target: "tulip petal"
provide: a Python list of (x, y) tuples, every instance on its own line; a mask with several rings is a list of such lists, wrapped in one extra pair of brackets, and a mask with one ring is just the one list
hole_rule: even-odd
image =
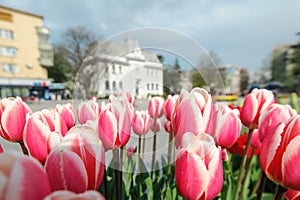
[(59, 190), (69, 190), (78, 193), (86, 191), (88, 182), (87, 173), (84, 164), (81, 159), (77, 154), (67, 150), (60, 149), (56, 149), (51, 152), (47, 158), (45, 165), (45, 169), (48, 175), (51, 186), (52, 191)]
[(46, 126), (43, 122), (38, 119), (40, 114), (41, 113), (34, 113), (32, 116), (28, 117), (23, 137), (24, 137), (24, 143), (30, 154), (32, 156), (36, 158), (41, 162), (44, 163), (49, 152), (48, 145), (48, 141), (50, 133), (51, 133), (49, 127)]
[(103, 144), (106, 149), (113, 149), (117, 136), (117, 122), (115, 116), (108, 110), (103, 110), (105, 111), (101, 112), (98, 122), (98, 130), (99, 137), (101, 140)]
[(24, 199), (38, 200), (42, 199), (46, 196), (51, 193), (50, 187), (47, 176), (41, 165), (33, 159), (26, 156), (18, 157), (15, 161), (11, 170), (10, 179), (7, 190), (6, 195), (6, 199), (17, 199), (21, 200)]
[(26, 114), (32, 111), (30, 109), (20, 98), (16, 98), (10, 102), (4, 110), (1, 117), (1, 121), (3, 132), (4, 130), (9, 137), (9, 140), (17, 142), (21, 142), (22, 140), (24, 128), (26, 121)]
[(64, 190), (60, 190), (62, 191), (56, 191), (47, 196), (44, 200), (72, 200), (76, 199), (95, 200), (105, 200), (105, 199), (99, 192), (95, 191), (90, 191), (90, 190), (80, 194), (78, 194), (68, 191)]
[(254, 94), (251, 93), (247, 95), (244, 101), (241, 112), (241, 120), (244, 125), (248, 127), (251, 125), (257, 115), (258, 107), (259, 107), (258, 102)]
[(299, 153), (300, 146), (300, 135), (299, 135), (292, 140), (290, 142), (287, 146), (285, 151), (282, 157), (282, 164), (283, 184), (284, 186), (295, 190), (300, 190), (300, 172), (299, 168), (300, 164), (300, 151)]

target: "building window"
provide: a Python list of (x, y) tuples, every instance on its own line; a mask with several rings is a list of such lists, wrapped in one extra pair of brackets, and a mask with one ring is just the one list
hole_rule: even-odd
[(119, 73), (122, 74), (122, 67), (123, 66), (119, 65)]
[(112, 68), (112, 73), (115, 74), (116, 73), (115, 69), (115, 65), (113, 63)]
[(106, 66), (105, 69), (105, 73), (108, 74), (109, 70), (109, 66)]
[(119, 83), (119, 88), (122, 89), (123, 89), (123, 84), (121, 80)]
[(0, 20), (5, 21), (12, 22), (12, 15), (9, 13), (7, 13), (0, 11)]
[(156, 90), (158, 90), (159, 86), (158, 88), (158, 83), (156, 83)]
[(154, 90), (154, 83), (152, 83), (152, 85), (151, 89)]
[(113, 81), (113, 90), (116, 90), (116, 81)]
[(19, 68), (16, 64), (12, 64), (4, 63), (2, 65), (2, 71), (4, 72), (17, 73), (19, 72)]
[(106, 90), (110, 90), (109, 83), (108, 79), (105, 83), (105, 88)]
[(16, 56), (17, 50), (17, 49), (13, 47), (1, 46), (0, 47), (0, 55), (5, 56), (12, 57)]
[(147, 83), (147, 90), (150, 90), (150, 85), (151, 84)]
[(6, 29), (4, 29), (0, 28), (0, 38), (9, 39), (14, 39), (14, 36), (13, 31)]

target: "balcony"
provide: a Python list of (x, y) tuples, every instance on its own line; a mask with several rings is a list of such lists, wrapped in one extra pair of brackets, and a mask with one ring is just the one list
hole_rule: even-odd
[(41, 65), (45, 67), (49, 67), (53, 66), (53, 61), (54, 57), (53, 52), (53, 48), (51, 44), (49, 43), (50, 33), (50, 29), (49, 29), (45, 27), (36, 27), (38, 36), (39, 38), (39, 46), (40, 56), (39, 60)]

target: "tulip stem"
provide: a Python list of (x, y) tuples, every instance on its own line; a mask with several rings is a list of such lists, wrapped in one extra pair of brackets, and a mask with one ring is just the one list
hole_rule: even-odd
[(156, 128), (156, 120), (158, 119), (154, 118), (154, 132), (153, 130), (154, 134), (153, 141), (152, 158), (152, 162), (151, 175), (152, 180), (154, 180), (155, 162), (156, 164), (156, 131), (157, 133)]
[(168, 174), (169, 176), (171, 172), (171, 168), (172, 164), (171, 165), (173, 154), (172, 156), (173, 152), (173, 132), (172, 125), (170, 125), (169, 141), (168, 146)]
[(24, 144), (24, 142), (20, 142), (19, 144), (20, 144), (22, 151), (24, 155), (28, 155), (28, 151)]
[(254, 153), (255, 149), (253, 148), (251, 152), (251, 155), (248, 161), (246, 168), (245, 174), (242, 181), (241, 186), (241, 190), (239, 199), (242, 199), (243, 194), (242, 191), (244, 190), (245, 184), (248, 174), (250, 170), (251, 165), (253, 157), (254, 157)]
[(265, 185), (267, 178), (266, 179), (266, 174), (262, 171), (261, 175), (260, 182), (257, 192), (257, 198), (255, 199), (260, 200), (261, 200)]
[(104, 169), (104, 191), (105, 199), (108, 199), (108, 194), (107, 181), (107, 177), (106, 166)]
[(144, 158), (144, 154), (145, 146), (146, 136), (144, 134), (143, 139), (142, 152), (142, 158)]
[(141, 177), (140, 162), (141, 157), (140, 159), (141, 145), (141, 135), (139, 135), (138, 146), (139, 147), (138, 150), (138, 172), (139, 178), (138, 187), (138, 191), (140, 191), (140, 186), (141, 180), (140, 175)]
[(245, 149), (243, 153), (243, 156), (239, 171), (238, 181), (237, 182), (237, 186), (234, 197), (234, 200), (238, 200), (239, 198), (239, 193), (244, 191), (240, 191), (241, 189), (241, 185), (245, 169), (246, 162), (247, 160), (247, 156), (250, 145), (251, 139), (254, 129), (250, 128)]
[(277, 189), (276, 193), (273, 199), (276, 200), (281, 200), (284, 198), (286, 191), (287, 193), (287, 188), (285, 188), (280, 185), (279, 185)]
[(115, 175), (115, 182), (116, 196), (116, 200), (121, 200), (121, 185), (120, 178), (121, 180), (120, 176), (121, 177), (120, 171), (120, 167), (119, 158), (120, 160), (119, 154), (119, 150), (118, 148), (113, 150), (114, 158)]

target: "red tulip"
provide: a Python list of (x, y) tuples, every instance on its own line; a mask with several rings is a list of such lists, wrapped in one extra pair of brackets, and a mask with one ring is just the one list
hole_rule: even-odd
[(105, 200), (105, 199), (100, 193), (96, 191), (92, 191), (90, 190), (80, 194), (77, 194), (70, 191), (64, 190), (60, 190), (62, 191), (56, 191), (52, 193), (43, 199), (46, 200), (76, 200), (74, 199), (83, 200)]
[(164, 127), (166, 132), (170, 133), (171, 129), (171, 122), (167, 120), (166, 120), (164, 124)]
[(66, 136), (62, 140), (61, 145), (70, 150), (76, 153), (82, 160), (86, 169), (88, 177), (88, 189), (98, 189), (102, 181), (104, 173), (105, 165), (105, 152), (103, 146), (101, 142), (98, 138), (96, 133), (91, 127), (83, 125), (84, 126), (76, 126), (70, 129)]
[[(152, 120), (150, 127), (150, 128), (152, 132), (156, 132), (156, 133), (160, 131), (162, 127), (162, 125), (160, 119), (159, 118), (155, 120)], [(155, 125), (154, 123), (155, 121)]]
[(108, 103), (105, 108), (101, 113), (99, 117), (98, 124), (98, 135), (104, 145), (105, 149), (113, 149), (122, 147), (127, 144), (130, 138), (131, 126), (133, 115), (133, 108), (131, 104), (125, 99), (121, 100), (113, 97), (112, 99), (112, 103)]
[(83, 102), (78, 105), (78, 113), (77, 111), (78, 116), (78, 120), (80, 124), (84, 124), (89, 120), (94, 120), (98, 118), (99, 114), (99, 106), (95, 99), (93, 99), (86, 102)]
[(223, 148), (228, 148), (232, 146), (236, 141), (240, 133), (241, 129), (241, 122), (238, 116), (239, 115), (239, 111), (235, 109), (231, 109), (224, 103), (216, 103), (213, 108), (211, 118), (207, 132), (209, 134), (213, 137), (217, 145), (222, 147)]
[(9, 141), (18, 142), (22, 142), (23, 136), (24, 127), (26, 122), (26, 114), (31, 112), (31, 110), (26, 103), (25, 103), (21, 100), (22, 99), (18, 97), (16, 98), (3, 98), (0, 102), (0, 136)]
[(170, 121), (171, 119), (172, 112), (173, 110), (174, 105), (175, 107), (176, 100), (177, 100), (179, 96), (178, 95), (174, 95), (174, 96), (169, 95), (166, 101), (165, 100), (164, 109), (166, 119)]
[(75, 125), (75, 114), (73, 106), (69, 103), (68, 103), (64, 105), (57, 104), (56, 107), (56, 109), (57, 111), (64, 121), (68, 129), (69, 129)]
[(135, 150), (136, 149), (132, 146), (131, 146), (127, 148), (126, 153), (127, 156), (130, 160), (134, 154)]
[[(241, 135), (240, 135), (236, 142), (235, 141), (234, 145), (227, 149), (231, 154), (236, 154), (240, 156), (243, 156), (244, 151), (245, 151), (247, 139), (248, 137), (248, 133), (246, 133)], [(247, 155), (248, 159), (251, 155), (252, 149), (253, 151), (253, 146), (250, 146), (247, 153)], [(254, 155), (256, 155), (260, 153), (259, 149), (254, 149)], [(250, 142), (253, 144), (255, 144), (255, 141), (252, 142), (253, 139), (255, 139), (255, 137), (252, 137)]]
[(263, 112), (267, 110), (274, 102), (275, 104), (275, 99), (273, 94), (272, 91), (271, 91), (264, 89), (254, 89), (251, 93), (247, 95), (244, 101), (241, 112), (240, 117), (243, 124), (249, 128), (256, 129), (258, 126), (259, 117), (261, 116)]
[(297, 114), (296, 110), (292, 109), (289, 105), (286, 105), (274, 104), (270, 106), (268, 110), (265, 111), (262, 115), (259, 120), (259, 138), (261, 142), (262, 142), (267, 133), (271, 133), (272, 135), (274, 127), (280, 123), (285, 121), (293, 116), (294, 116)]
[(43, 110), (40, 112), (36, 112), (31, 115), (27, 115), (27, 121), (25, 126), (24, 133), (23, 137), (24, 143), (31, 156), (35, 157), (37, 159), (42, 163), (44, 163), (48, 155), (53, 147), (59, 143), (60, 139), (61, 136), (55, 132), (50, 129), (51, 125), (49, 128), (49, 122), (45, 116), (49, 116), (47, 113), (52, 111), (47, 110)]
[(300, 200), (300, 191), (299, 191), (288, 189), (288, 190), (285, 195), (286, 199), (289, 200)]
[(132, 127), (134, 132), (138, 135), (143, 135), (147, 133), (149, 131), (152, 119), (151, 118), (147, 111), (137, 111), (134, 116), (132, 123)]
[(163, 116), (164, 112), (163, 107), (164, 103), (164, 99), (161, 97), (154, 97), (150, 99), (148, 105), (148, 111), (149, 115), (153, 118), (159, 118)]
[(81, 193), (87, 190), (88, 182), (87, 172), (85, 168), (84, 164), (80, 157), (76, 153), (61, 148), (57, 148), (52, 150), (47, 159), (45, 163), (45, 169), (49, 178), (50, 183), (52, 191), (61, 190), (69, 190), (77, 193)]
[(264, 139), (261, 147), (260, 162), (262, 168), (268, 178), (273, 181), (281, 185), (286, 188), (297, 190), (300, 190), (300, 172), (298, 169), (300, 162), (300, 115), (296, 115), (289, 120), (285, 122), (279, 123), (273, 130), (273, 134), (267, 134)]
[(22, 154), (12, 153), (1, 153), (0, 156), (0, 199), (13, 199), (24, 200), (22, 199), (38, 200), (42, 199), (48, 195), (51, 191), (49, 182), (46, 174), (41, 164), (34, 159), (30, 157), (26, 156)]
[(172, 127), (174, 132), (175, 140), (175, 146), (177, 147), (180, 145), (182, 136), (187, 132), (191, 132), (197, 135), (200, 133), (205, 133), (208, 127), (208, 123), (210, 119), (210, 116), (212, 108), (212, 99), (205, 89), (195, 88), (189, 93), (185, 91), (182, 91), (174, 107), (173, 113), (171, 119)]
[(211, 199), (215, 198), (222, 189), (223, 181), (223, 174), (222, 159), (221, 150), (215, 146), (214, 140), (210, 135), (206, 134), (199, 134), (196, 136), (192, 133), (187, 133), (183, 135), (181, 147), (176, 153), (175, 170), (176, 185), (178, 190), (183, 197), (187, 199)]

